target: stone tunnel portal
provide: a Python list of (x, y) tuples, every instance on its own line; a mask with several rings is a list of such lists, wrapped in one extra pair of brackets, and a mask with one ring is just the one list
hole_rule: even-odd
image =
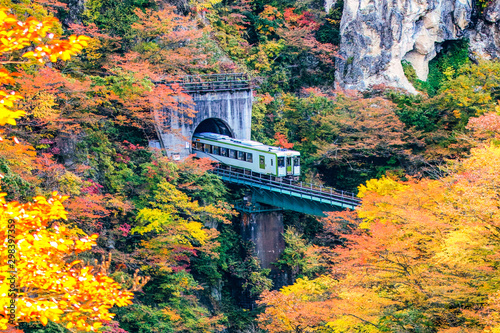
[(158, 142), (152, 142), (151, 146), (164, 149), (168, 156), (176, 160), (181, 160), (191, 155), (191, 139), (194, 133), (209, 132), (227, 135), (236, 139), (249, 140), (251, 136), (251, 117), (253, 97), (253, 93), (249, 78), (245, 75), (240, 73), (193, 76), (186, 76), (180, 83), (186, 92), (192, 97), (196, 113), (194, 118), (186, 119), (183, 115), (174, 113), (170, 119), (170, 126), (167, 130), (158, 124), (157, 128), (158, 136)]
[(234, 135), (230, 127), (226, 122), (221, 119), (217, 118), (210, 118), (203, 120), (196, 128), (193, 134), (207, 132), (219, 134), (226, 135), (233, 138), (235, 136)]

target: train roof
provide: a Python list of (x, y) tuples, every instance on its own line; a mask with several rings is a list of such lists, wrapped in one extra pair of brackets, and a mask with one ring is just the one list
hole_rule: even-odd
[(266, 145), (262, 143), (256, 141), (239, 139), (232, 138), (225, 135), (207, 132), (202, 133), (195, 133), (194, 136), (195, 137), (213, 140), (219, 141), (223, 143), (225, 142), (228, 143), (236, 144), (249, 147), (260, 150), (272, 152), (287, 152), (300, 153), (293, 150), (272, 146)]

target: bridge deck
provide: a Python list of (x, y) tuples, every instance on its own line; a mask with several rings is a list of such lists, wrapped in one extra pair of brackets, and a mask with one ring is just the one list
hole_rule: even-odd
[(360, 204), (360, 200), (356, 198), (354, 194), (325, 187), (311, 184), (299, 183), (295, 183), (291, 181), (285, 180), (276, 181), (264, 175), (253, 173), (248, 174), (239, 169), (217, 167), (213, 172), (221, 177), (224, 181), (278, 193), (282, 195), (298, 198), (302, 200), (319, 203), (320, 204), (340, 207), (345, 208), (353, 209)]

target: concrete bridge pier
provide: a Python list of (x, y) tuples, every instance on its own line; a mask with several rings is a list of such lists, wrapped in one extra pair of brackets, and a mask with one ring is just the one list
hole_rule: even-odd
[(247, 241), (251, 241), (254, 245), (255, 256), (259, 259), (261, 268), (271, 270), (269, 277), (273, 280), (273, 289), (279, 289), (287, 284), (287, 274), (276, 266), (275, 264), (280, 257), (284, 250), (285, 246), (283, 235), (284, 231), (283, 216), (283, 211), (278, 208), (270, 206), (261, 206), (253, 211), (240, 211), (241, 220), (240, 231), (242, 238)]

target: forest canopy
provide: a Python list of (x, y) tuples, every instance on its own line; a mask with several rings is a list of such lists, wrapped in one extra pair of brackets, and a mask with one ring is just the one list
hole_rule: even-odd
[[(500, 332), (499, 296), (500, 164), (500, 61), (469, 58), (468, 41), (457, 42), (433, 61), (427, 82), (419, 81), (412, 66), (404, 63), (405, 74), (419, 92), (414, 94), (377, 84), (362, 92), (334, 88), (343, 2), (338, 0), (327, 13), (319, 1), (195, 0), (190, 2), (154, 0), (3, 0), (0, 6), (0, 326), (1, 332), (52, 333), (95, 331), (111, 333), (196, 332), (338, 333), (343, 332)], [(301, 181), (357, 193), (360, 203), (356, 210), (331, 212), (323, 218), (292, 212), (278, 212), (282, 229), (278, 230), (277, 260), (265, 268), (254, 243), (243, 231), (253, 220), (241, 208), (249, 202), (246, 188), (226, 184), (211, 171), (214, 167), (209, 159), (190, 157), (178, 162), (149, 144), (158, 139), (158, 110), (169, 109), (188, 122), (197, 114), (192, 96), (177, 83), (185, 75), (243, 73), (250, 78), (253, 89), (252, 140), (301, 152)]]

